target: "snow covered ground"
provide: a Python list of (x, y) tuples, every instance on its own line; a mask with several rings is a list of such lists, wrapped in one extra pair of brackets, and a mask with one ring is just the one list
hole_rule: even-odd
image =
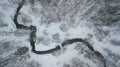
[[(68, 39), (80, 38), (85, 39), (93, 46), (95, 50), (101, 53), (104, 57), (105, 58), (107, 67), (120, 67), (120, 7), (120, 1), (118, 0), (88, 0), (25, 0), (25, 2), (24, 6), (20, 9), (20, 13), (18, 17), (18, 22), (26, 26), (34, 25), (37, 29), (36, 36), (37, 34), (37, 38), (35, 46), (37, 51), (43, 51), (51, 49), (57, 46), (61, 46), (61, 43)], [(22, 1), (20, 0), (0, 0), (0, 67), (104, 67), (103, 65), (104, 63), (100, 61), (102, 59), (97, 57), (94, 53), (83, 44), (78, 42), (71, 44), (61, 48), (62, 49), (49, 54), (44, 54), (42, 55), (36, 54), (31, 51), (31, 47), (29, 41), (30, 30), (25, 30), (17, 29), (13, 21), (13, 17), (15, 13), (19, 3)], [(23, 55), (14, 55), (14, 53), (20, 48), (26, 46), (30, 50)]]

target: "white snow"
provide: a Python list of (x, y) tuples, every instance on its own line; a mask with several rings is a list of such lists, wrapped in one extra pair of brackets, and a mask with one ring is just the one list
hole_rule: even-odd
[[(103, 37), (103, 41), (99, 41), (94, 34), (96, 33), (95, 30), (96, 30), (95, 27), (91, 21), (87, 21), (87, 19), (81, 19), (82, 16), (78, 16), (84, 14), (89, 8), (95, 4), (96, 3), (91, 2), (90, 4), (88, 4), (87, 5), (89, 5), (92, 3), (93, 3), (94, 4), (88, 7), (84, 7), (86, 4), (86, 2), (85, 0), (82, 7), (81, 5), (81, 9), (85, 9), (85, 10), (80, 11), (81, 13), (77, 15), (75, 20), (78, 24), (74, 26), (76, 27), (71, 27), (69, 26), (69, 22), (67, 21), (55, 22), (51, 22), (53, 23), (46, 25), (48, 24), (40, 24), (41, 15), (36, 16), (30, 11), (31, 7), (30, 4), (28, 5), (23, 6), (20, 12), (25, 14), (29, 16), (32, 20), (32, 23), (28, 24), (29, 25), (27, 26), (32, 25), (36, 26), (37, 30), (37, 34), (36, 32), (37, 37), (43, 37), (48, 43), (48, 45), (46, 45), (40, 42), (41, 43), (36, 43), (35, 46), (37, 51), (43, 51), (51, 49), (59, 45), (61, 47), (61, 49), (63, 52), (62, 54), (57, 56), (50, 54), (38, 55), (34, 53), (31, 52), (31, 50), (29, 52), (31, 56), (30, 61), (34, 60), (40, 62), (38, 63), (42, 64), (42, 67), (62, 67), (64, 63), (71, 63), (71, 59), (75, 57), (79, 57), (80, 60), (86, 63), (90, 64), (91, 67), (97, 67), (94, 62), (86, 58), (82, 55), (78, 55), (78, 51), (73, 48), (77, 45), (73, 44), (71, 44), (67, 46), (65, 52), (64, 51), (64, 47), (62, 47), (61, 46), (61, 43), (66, 40), (69, 39), (75, 38), (79, 38), (88, 39), (96, 51), (98, 51), (106, 57), (107, 56), (107, 52), (106, 54), (105, 49), (107, 49), (111, 51), (116, 54), (119, 54), (120, 56), (120, 46), (115, 46), (110, 43), (111, 38), (112, 39), (116, 39), (120, 41), (120, 32), (115, 31), (117, 28), (119, 31), (119, 28), (115, 27), (114, 28), (106, 27), (102, 26), (101, 29), (105, 31), (108, 30), (110, 31), (109, 35), (107, 35), (104, 39)], [(2, 18), (3, 22), (0, 21), (1, 22), (0, 23), (4, 23), (8, 25), (7, 27), (0, 27), (0, 41), (14, 41), (20, 43), (15, 45), (17, 46), (27, 46), (31, 49), (31, 47), (29, 41), (29, 34), (30, 32), (26, 34), (23, 36), (15, 36), (14, 32), (18, 29), (15, 28), (14, 22), (12, 21), (16, 8), (17, 7), (8, 7), (11, 9), (6, 10), (1, 7), (3, 6), (0, 6), (0, 14), (4, 15), (1, 17), (0, 18), (1, 21)], [(60, 36), (60, 43), (56, 43), (52, 38), (52, 35), (58, 33)], [(67, 25), (68, 29), (68, 30), (64, 32), (61, 30), (60, 29), (60, 25), (62, 24), (65, 23)], [(0, 0), (0, 4), (6, 3), (7, 0)], [(42, 7), (39, 5), (38, 7), (36, 3), (35, 8), (39, 8), (41, 11)], [(3, 35), (6, 33), (2, 33), (5, 31), (6, 32), (11, 32), (11, 33), (7, 35)], [(93, 37), (91, 38), (89, 38), (89, 34), (93, 35)], [(44, 32), (45, 30), (47, 34), (48, 32), (48, 35), (45, 35)], [(23, 32), (25, 31), (23, 30), (22, 30)], [(8, 5), (10, 5), (9, 3)]]

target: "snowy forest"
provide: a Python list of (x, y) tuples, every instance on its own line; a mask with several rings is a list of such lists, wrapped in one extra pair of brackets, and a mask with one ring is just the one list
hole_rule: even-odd
[(0, 67), (120, 67), (120, 0), (0, 0)]

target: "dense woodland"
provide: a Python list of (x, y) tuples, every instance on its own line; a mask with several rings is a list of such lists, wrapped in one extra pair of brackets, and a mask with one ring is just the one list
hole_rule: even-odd
[(120, 0), (0, 0), (0, 67), (120, 67), (120, 13)]

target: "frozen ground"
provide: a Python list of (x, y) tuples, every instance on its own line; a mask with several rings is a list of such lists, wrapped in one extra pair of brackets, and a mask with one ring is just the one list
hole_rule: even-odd
[(84, 39), (90, 43), (94, 48), (97, 51), (101, 53), (104, 57), (106, 61), (106, 67), (120, 67), (120, 1), (118, 0), (25, 0), (25, 4), (23, 6), (20, 10), (18, 18), (18, 22), (26, 26), (28, 26), (33, 25), (37, 27), (35, 49), (38, 51), (43, 51), (51, 49), (57, 46), (61, 46), (61, 48), (61, 49), (48, 54), (41, 54), (43, 55), (33, 53), (31, 50), (32, 48), (29, 41), (30, 41), (30, 32), (29, 30), (17, 29), (13, 21), (15, 13), (17, 9), (18, 5), (21, 1), (22, 0), (0, 0), (0, 67), (104, 67), (102, 61), (101, 63), (101, 58), (97, 57), (85, 44), (78, 42), (63, 47), (62, 48), (61, 43), (69, 39), (80, 38)]

